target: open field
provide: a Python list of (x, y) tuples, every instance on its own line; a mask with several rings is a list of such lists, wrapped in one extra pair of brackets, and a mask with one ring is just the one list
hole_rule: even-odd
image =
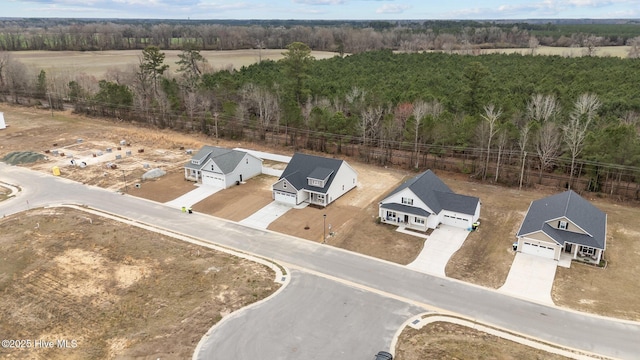
[[(57, 52), (51, 51), (21, 51), (9, 52), (12, 58), (23, 63), (37, 72), (42, 69), (49, 73), (69, 74), (76, 73), (83, 73), (99, 78), (103, 78), (107, 70), (114, 69), (125, 71), (131, 67), (138, 67), (142, 50), (122, 50), (120, 51), (61, 51)], [(207, 63), (213, 70), (230, 69), (236, 69), (253, 64), (266, 59), (277, 61), (283, 57), (282, 53), (287, 51), (282, 49), (252, 49), (248, 50), (222, 51), (201, 51), (201, 55), (207, 59)], [(182, 52), (178, 50), (161, 50), (166, 55), (165, 64), (169, 65), (169, 72), (175, 72), (178, 68), (177, 61), (179, 61), (178, 55)], [(338, 54), (332, 52), (318, 51), (313, 51), (311, 55), (318, 59), (330, 58)]]
[[(77, 139), (82, 137), (84, 146), (102, 150), (107, 142), (116, 146), (122, 138), (130, 142), (133, 155), (126, 173), (129, 193), (163, 202), (177, 197), (194, 186), (183, 180), (181, 167), (189, 158), (179, 147), (196, 149), (205, 144), (233, 147), (242, 147), (291, 155), (292, 148), (266, 148), (263, 144), (218, 140), (197, 134), (189, 135), (168, 131), (138, 128), (130, 124), (83, 118), (69, 113), (57, 113), (52, 119), (49, 112), (0, 104), (10, 127), (0, 131), (0, 158), (14, 150), (30, 150), (38, 152), (66, 146), (79, 147)], [(299, 211), (288, 221), (276, 221), (271, 229), (299, 236), (314, 241), (322, 241), (322, 216), (326, 211), (327, 221), (335, 235), (326, 239), (329, 245), (404, 264), (413, 260), (423, 246), (422, 239), (396, 232), (395, 227), (375, 224), (377, 201), (412, 173), (360, 164), (354, 159), (346, 159), (359, 173), (361, 187), (339, 199), (325, 210), (309, 207)], [(608, 246), (605, 256), (608, 263), (606, 270), (575, 263), (571, 269), (558, 269), (552, 296), (558, 305), (583, 311), (640, 321), (640, 283), (635, 280), (639, 270), (640, 242), (640, 208), (636, 205), (589, 198), (589, 194), (583, 195), (609, 215)], [(464, 175), (437, 171), (437, 175), (456, 192), (480, 197), (483, 204), (480, 229), (470, 235), (465, 243), (448, 264), (446, 271), (448, 276), (488, 287), (496, 288), (502, 285), (514, 256), (511, 247), (517, 230), (531, 200), (560, 191), (554, 188), (514, 189), (472, 182)], [(202, 212), (237, 221), (270, 200), (269, 187), (276, 178), (261, 175), (243, 185), (222, 191), (194, 207), (203, 206)], [(62, 176), (115, 190), (123, 190), (122, 168), (129, 163), (125, 163), (117, 170), (107, 170), (98, 164), (82, 169), (74, 169), (62, 164)], [(170, 174), (158, 180), (143, 182), (139, 179), (144, 162), (164, 168)], [(48, 172), (52, 165), (68, 159), (50, 156), (47, 161), (25, 166)], [(462, 348), (467, 348), (468, 341), (451, 334), (451, 342)], [(415, 352), (423, 348), (422, 342), (413, 342)], [(141, 189), (131, 189), (133, 182), (141, 182)], [(467, 334), (465, 338), (474, 339), (479, 335)], [(229, 207), (228, 203), (247, 204)], [(158, 260), (165, 256), (167, 252), (157, 255)], [(146, 149), (143, 153), (136, 152), (140, 148)], [(149, 259), (157, 258), (150, 252)], [(91, 167), (100, 168), (94, 173)]]
[(13, 359), (125, 359), (144, 358), (181, 359), (190, 358), (198, 342), (208, 329), (225, 315), (269, 295), (278, 288), (270, 269), (243, 259), (179, 241), (134, 227), (71, 209), (38, 209), (1, 219), (0, 256), (0, 333), (10, 339), (31, 339), (76, 341), (76, 347), (68, 349), (0, 349), (0, 358)]
[[(584, 47), (558, 47), (540, 46), (534, 50), (534, 55), (572, 57), (579, 57), (584, 56), (588, 53), (588, 49)], [(629, 46), (604, 46), (602, 47), (597, 47), (595, 54), (596, 56), (607, 57), (614, 57), (627, 58), (631, 47)], [(531, 55), (532, 52), (530, 48), (513, 48), (511, 49), (483, 49), (479, 50), (479, 54), (492, 54), (496, 53), (507, 54), (512, 54)]]

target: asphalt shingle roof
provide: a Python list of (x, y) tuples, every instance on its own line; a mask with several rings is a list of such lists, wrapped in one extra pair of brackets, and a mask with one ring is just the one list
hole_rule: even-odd
[(225, 174), (231, 173), (237, 166), (247, 153), (242, 151), (211, 146), (203, 146), (192, 158), (192, 160), (200, 160), (200, 165), (196, 165), (189, 161), (185, 166), (185, 168), (194, 169), (201, 169), (209, 159), (213, 159), (214, 161), (222, 171)]
[(445, 210), (472, 215), (475, 213), (479, 199), (476, 197), (457, 194), (452, 191), (447, 185), (430, 170), (428, 170), (407, 181), (392, 191), (387, 197), (391, 196), (407, 188), (408, 188), (432, 210), (436, 213), (440, 213), (443, 209)]
[[(606, 245), (606, 214), (573, 191), (571, 190), (541, 199), (532, 202), (519, 230), (516, 236), (522, 236), (539, 231), (543, 231), (561, 245), (567, 242), (603, 249)], [(551, 220), (560, 219), (564, 217), (588, 233), (589, 235), (580, 234), (556, 228), (547, 224)]]
[(387, 203), (379, 206), (384, 209), (392, 210), (414, 215), (427, 217), (431, 214), (425, 210), (417, 207), (401, 204), (395, 203)]
[[(311, 191), (322, 193), (326, 193), (334, 179), (338, 170), (342, 164), (343, 160), (334, 159), (299, 153), (295, 153), (279, 179), (286, 178), (288, 182), (298, 190), (305, 189)], [(331, 172), (323, 188), (308, 185), (308, 177), (320, 179), (324, 179), (324, 177), (317, 177), (323, 174), (325, 175)]]

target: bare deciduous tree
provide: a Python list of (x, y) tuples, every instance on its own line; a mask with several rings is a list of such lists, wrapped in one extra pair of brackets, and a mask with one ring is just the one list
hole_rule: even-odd
[(535, 52), (539, 46), (539, 42), (537, 38), (534, 36), (530, 36), (528, 43), (528, 45), (531, 51), (531, 55), (535, 55)]
[(5, 74), (5, 83), (15, 103), (18, 104), (19, 102), (20, 95), (25, 95), (29, 88), (29, 80), (31, 77), (27, 68), (22, 62), (11, 60), (4, 66)]
[(414, 152), (416, 160), (415, 168), (417, 169), (419, 166), (419, 143), (420, 127), (425, 116), (428, 110), (428, 106), (426, 102), (422, 100), (418, 100), (414, 102), (412, 114), (414, 119), (414, 129), (413, 127), (414, 135)]
[(266, 131), (270, 128), (276, 129), (279, 123), (280, 109), (279, 99), (276, 93), (265, 88), (257, 86), (253, 84), (247, 84), (243, 89), (243, 97), (245, 101), (255, 107), (257, 114), (257, 122), (259, 130), (260, 130), (262, 139), (264, 139), (266, 135)]
[(538, 155), (540, 163), (539, 172), (539, 181), (541, 182), (543, 171), (553, 164), (554, 159), (557, 157), (560, 149), (561, 141), (560, 131), (555, 122), (549, 121), (542, 124), (537, 131), (536, 142), (536, 151)]
[(384, 114), (384, 108), (380, 105), (375, 106), (370, 106), (366, 108), (362, 111), (361, 118), (359, 124), (359, 129), (361, 133), (362, 137), (362, 142), (365, 147), (367, 147), (369, 142), (377, 139), (381, 120)]
[(490, 153), (492, 139), (495, 135), (498, 129), (498, 121), (502, 113), (502, 109), (496, 109), (492, 103), (484, 107), (485, 114), (481, 115), (482, 119), (485, 120), (488, 127), (487, 136), (487, 151), (485, 165), (483, 173), (483, 180), (486, 180), (486, 175), (487, 175)]
[(640, 36), (639, 36), (629, 40), (628, 41), (627, 43), (630, 47), (628, 54), (628, 58), (640, 58)]
[(554, 123), (560, 111), (560, 107), (555, 96), (551, 95), (534, 94), (527, 105), (527, 118), (535, 125), (536, 131), (534, 135), (534, 144), (539, 160), (539, 180), (541, 183), (542, 177), (542, 172), (550, 166), (553, 160), (558, 154), (561, 141), (558, 126)]
[(571, 153), (571, 161), (570, 178), (568, 188), (571, 189), (575, 167), (575, 160), (583, 150), (585, 138), (589, 127), (601, 105), (601, 103), (596, 94), (586, 93), (579, 96), (574, 105), (574, 109), (570, 114), (568, 123), (563, 126), (563, 139), (568, 146)]
[(555, 96), (551, 95), (533, 94), (531, 100), (527, 104), (527, 115), (528, 119), (542, 123), (552, 119), (559, 113), (560, 109)]

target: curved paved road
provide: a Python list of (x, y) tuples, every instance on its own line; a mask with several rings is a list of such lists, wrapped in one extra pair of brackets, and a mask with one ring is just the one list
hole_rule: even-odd
[[(164, 205), (87, 186), (21, 168), (0, 164), (0, 180), (20, 186), (25, 190), (15, 198), (0, 203), (0, 216), (25, 210), (29, 206), (42, 206), (51, 204), (70, 203), (84, 204), (131, 219), (165, 228), (289, 264), (293, 267), (344, 280), (356, 286), (363, 286), (403, 298), (408, 302), (421, 303), (468, 317), (481, 322), (565, 346), (617, 358), (636, 359), (640, 351), (640, 323), (615, 320), (570, 311), (513, 298), (495, 291), (449, 279), (436, 277), (410, 270), (402, 266), (319, 244), (266, 231), (247, 228), (241, 225), (198, 214), (183, 214)], [(279, 350), (278, 343), (262, 342), (263, 349)], [(247, 327), (245, 331), (252, 331), (253, 327)], [(377, 299), (370, 305), (375, 308)], [(261, 334), (255, 334), (259, 340)]]
[(370, 292), (355, 288), (324, 278), (293, 270), (290, 284), (273, 298), (256, 306), (247, 308), (233, 314), (218, 325), (203, 345), (197, 359), (354, 359), (370, 360), (378, 350), (387, 349), (397, 329), (409, 318), (424, 312), (422, 308)]

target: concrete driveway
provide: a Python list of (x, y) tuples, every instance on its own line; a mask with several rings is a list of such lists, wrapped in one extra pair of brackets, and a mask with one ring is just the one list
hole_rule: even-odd
[(165, 203), (167, 205), (177, 208), (186, 207), (190, 207), (197, 203), (214, 194), (219, 191), (224, 190), (220, 187), (205, 185), (199, 185), (197, 188), (175, 199)]
[(469, 231), (451, 226), (441, 224), (438, 228), (433, 231), (428, 237), (421, 252), (413, 262), (407, 265), (407, 267), (415, 270), (434, 275), (445, 276), (445, 268), (452, 255), (461, 247), (469, 233)]
[(267, 205), (250, 216), (240, 221), (241, 224), (261, 229), (267, 229), (270, 223), (274, 221), (279, 217), (287, 212), (293, 208), (293, 205), (290, 205), (274, 201), (273, 201)]
[(557, 266), (558, 262), (554, 260), (528, 254), (518, 252), (516, 254), (506, 281), (499, 291), (513, 296), (546, 304), (554, 305), (551, 296), (551, 292)]

